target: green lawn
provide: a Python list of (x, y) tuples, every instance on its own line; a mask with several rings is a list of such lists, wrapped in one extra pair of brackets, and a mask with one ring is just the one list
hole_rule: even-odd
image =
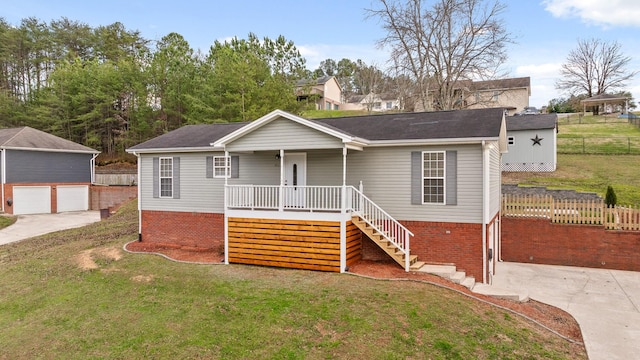
[(137, 239), (137, 217), (134, 202), (107, 220), (85, 227), (36, 238), (0, 247), (0, 328), (1, 358), (12, 359), (46, 358), (85, 359), (121, 358), (126, 359), (198, 359), (209, 358), (238, 359), (329, 359), (339, 358), (382, 359), (430, 358), (435, 359), (586, 359), (583, 350), (511, 314), (444, 289), (422, 283), (377, 281), (341, 274), (233, 265), (198, 265), (172, 262), (158, 256), (122, 253), (122, 244)]
[(573, 117), (571, 118), (559, 119), (558, 148), (558, 153), (577, 154), (640, 154), (640, 128), (629, 123), (624, 119), (618, 119), (614, 117), (596, 116), (587, 116), (579, 118)]
[(14, 223), (15, 221), (15, 217), (9, 216), (0, 216), (0, 229), (1, 229), (10, 225)]

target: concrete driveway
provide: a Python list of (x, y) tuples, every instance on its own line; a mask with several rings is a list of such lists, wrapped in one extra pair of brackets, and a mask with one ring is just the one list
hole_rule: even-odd
[(590, 360), (640, 359), (640, 272), (529, 264), (502, 262), (498, 263), (492, 286), (520, 292), (527, 292), (530, 298), (562, 309), (570, 313), (577, 321), (581, 328), (588, 355)]
[(7, 227), (0, 230), (0, 245), (22, 240), (52, 232), (84, 226), (95, 222), (100, 221), (100, 211), (81, 211), (79, 212), (68, 212), (51, 214), (18, 215), (15, 223)]

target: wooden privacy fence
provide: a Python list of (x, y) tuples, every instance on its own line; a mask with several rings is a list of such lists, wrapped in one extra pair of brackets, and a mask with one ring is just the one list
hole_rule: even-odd
[(554, 223), (596, 225), (602, 225), (609, 230), (640, 230), (640, 209), (620, 206), (607, 207), (603, 200), (555, 199), (551, 196), (533, 196), (504, 194), (502, 198), (502, 216), (548, 218)]

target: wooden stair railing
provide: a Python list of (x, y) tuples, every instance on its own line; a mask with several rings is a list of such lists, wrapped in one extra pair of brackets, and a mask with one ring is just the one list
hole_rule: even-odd
[(424, 263), (418, 261), (418, 256), (410, 254), (410, 238), (414, 234), (406, 228), (358, 190), (350, 186), (351, 193), (350, 200), (350, 204), (352, 215), (352, 222), (365, 234), (384, 251), (407, 271), (420, 268)]

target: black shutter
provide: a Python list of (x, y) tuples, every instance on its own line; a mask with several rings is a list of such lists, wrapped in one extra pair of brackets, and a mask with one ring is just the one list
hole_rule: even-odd
[(231, 166), (230, 173), (230, 177), (233, 178), (239, 178), (239, 156), (231, 156), (230, 163), (231, 161), (230, 168)]
[(423, 179), (422, 168), (423, 156), (421, 151), (415, 151), (411, 153), (411, 204), (418, 205), (423, 205)]
[(213, 171), (214, 173), (213, 166), (213, 161), (214, 157), (212, 156), (207, 156), (206, 159), (206, 178), (213, 178), (214, 176)]
[(446, 177), (445, 181), (446, 191), (446, 205), (457, 205), (457, 151), (446, 151)]
[(179, 199), (180, 197), (180, 158), (178, 157), (174, 157), (173, 160), (173, 198), (175, 199)]
[(154, 156), (153, 161), (153, 198), (159, 198), (160, 189), (159, 178), (159, 158)]

